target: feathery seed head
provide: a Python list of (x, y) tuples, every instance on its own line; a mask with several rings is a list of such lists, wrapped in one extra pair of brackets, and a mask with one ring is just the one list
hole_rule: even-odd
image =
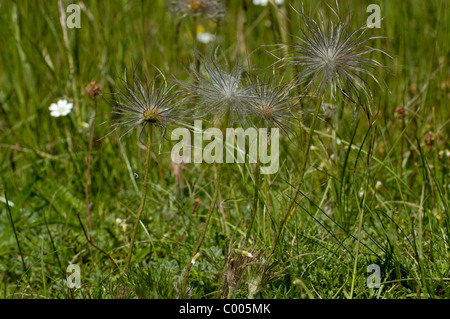
[(250, 96), (249, 90), (242, 85), (242, 75), (244, 70), (242, 65), (238, 63), (233, 67), (229, 68), (226, 62), (225, 67), (219, 66), (216, 61), (216, 56), (209, 55), (199, 57), (202, 66), (199, 72), (195, 68), (193, 71), (195, 78), (194, 84), (185, 84), (187, 94), (193, 96), (202, 115), (212, 115), (219, 117), (229, 112), (231, 120), (236, 119), (239, 121), (244, 121), (248, 111), (247, 101)]
[(366, 76), (374, 80), (379, 85), (376, 71), (384, 66), (368, 56), (373, 52), (378, 52), (388, 55), (385, 51), (370, 47), (367, 42), (380, 37), (366, 37), (367, 26), (363, 26), (352, 32), (348, 31), (349, 19), (343, 20), (337, 13), (332, 10), (335, 17), (325, 22), (322, 16), (318, 22), (306, 14), (300, 13), (304, 25), (300, 28), (301, 36), (295, 37), (299, 42), (288, 44), (294, 50), (294, 57), (288, 58), (288, 64), (303, 68), (298, 75), (301, 81), (306, 83), (306, 90), (314, 87), (317, 94), (330, 94), (331, 98), (335, 99), (337, 91), (354, 103), (361, 102), (362, 98), (366, 98), (369, 102), (373, 101), (372, 92), (367, 82), (364, 78)]
[(255, 78), (250, 80), (249, 89), (251, 93), (251, 96), (248, 100), (248, 112), (263, 122), (267, 127), (273, 125), (287, 133), (291, 133), (293, 132), (289, 125), (294, 124), (290, 121), (296, 119), (293, 113), (297, 108), (297, 99), (291, 95), (291, 91), (293, 88), (293, 84), (283, 84), (282, 81), (277, 81), (272, 77), (268, 79), (267, 77), (262, 78), (262, 79), (257, 76)]
[(116, 83), (116, 92), (112, 93), (115, 98), (112, 104), (113, 112), (121, 117), (112, 120), (115, 122), (112, 126), (114, 131), (118, 128), (124, 128), (125, 132), (120, 136), (122, 137), (141, 124), (145, 125), (150, 124), (154, 124), (159, 126), (166, 130), (168, 125), (183, 119), (185, 114), (181, 109), (181, 101), (177, 101), (179, 93), (173, 92), (174, 86), (169, 86), (162, 72), (158, 70), (159, 74), (153, 77), (150, 81), (144, 76), (142, 81), (137, 75), (135, 70), (133, 70), (131, 76), (125, 71), (125, 77)]

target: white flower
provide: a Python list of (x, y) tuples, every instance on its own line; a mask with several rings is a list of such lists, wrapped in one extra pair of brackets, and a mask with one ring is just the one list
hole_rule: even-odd
[(216, 36), (213, 34), (207, 32), (197, 33), (197, 40), (202, 43), (209, 43), (215, 40)]
[(49, 109), (51, 112), (51, 116), (56, 117), (65, 116), (71, 112), (73, 105), (73, 103), (69, 103), (68, 101), (64, 99), (65, 100), (60, 100), (56, 103), (52, 103)]
[(198, 253), (192, 258), (191, 263), (194, 264), (195, 264), (198, 258), (200, 257), (200, 253)]
[(267, 6), (267, 5), (269, 1), (270, 0), (253, 0), (253, 4), (256, 5), (258, 5)]
[(359, 193), (358, 194), (358, 195), (361, 199), (363, 197), (365, 193), (363, 189), (360, 189)]
[[(267, 6), (267, 5), (269, 2), (269, 0), (253, 0), (253, 4), (256, 5)], [(284, 0), (275, 0), (275, 4), (280, 5), (282, 5), (284, 2)]]
[(119, 218), (116, 218), (115, 222), (116, 226), (121, 227), (124, 232), (126, 232), (128, 230), (129, 226), (126, 222), (126, 220), (123, 220)]
[(251, 258), (254, 256), (248, 251), (239, 249), (235, 249), (235, 251), (236, 253), (247, 257)]
[(377, 181), (375, 186), (376, 190), (379, 190), (381, 188), (382, 184), (382, 182), (381, 181)]

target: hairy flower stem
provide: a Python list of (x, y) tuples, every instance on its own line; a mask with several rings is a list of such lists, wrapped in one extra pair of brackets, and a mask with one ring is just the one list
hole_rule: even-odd
[(129, 245), (129, 249), (125, 269), (125, 274), (128, 271), (131, 260), (133, 247), (134, 245), (137, 230), (144, 208), (146, 199), (147, 189), (147, 184), (149, 167), (150, 159), (151, 148), (152, 132), (152, 125), (149, 125), (149, 130), (148, 134), (147, 147), (146, 155), (145, 170), (143, 184), (143, 188), (141, 201), (138, 213), (133, 229), (131, 241)]
[(244, 245), (249, 240), (251, 232), (255, 217), (257, 213), (258, 207), (259, 194), (260, 182), (260, 150), (259, 144), (258, 142), (257, 151), (257, 158), (255, 172), (255, 182), (254, 180), (255, 186), (253, 203), (252, 214), (247, 229), (247, 233), (245, 238)]
[(94, 104), (95, 102), (94, 111), (94, 116), (90, 132), (90, 137), (88, 151), (88, 158), (87, 169), (86, 178), (85, 193), (86, 205), (88, 221), (89, 232), (92, 232), (91, 212), (90, 207), (89, 196), (89, 192), (90, 174), (92, 158), (92, 152), (94, 136), (95, 127), (96, 123), (97, 109), (97, 100), (98, 99), (94, 98)]
[(308, 133), (307, 142), (305, 153), (301, 163), (301, 168), (296, 188), (283, 215), (273, 242), (270, 254), (271, 255), (273, 254), (283, 231), (284, 225), (289, 217), (292, 210), (296, 208), (296, 199), (300, 190), (303, 180), (307, 162), (308, 162), (309, 153), (315, 129), (318, 116), (321, 106), (322, 99), (319, 98), (316, 107), (312, 122)]
[[(219, 193), (220, 187), (220, 183), (222, 167), (222, 163), (218, 162), (216, 165), (216, 177), (214, 193), (210, 207), (206, 217), (205, 223), (201, 234), (199, 239), (186, 268), (181, 287), (180, 294), (184, 294), (190, 270), (192, 266), (192, 262), (199, 251), (205, 237), (206, 233), (212, 214), (214, 211), (217, 200)], [(230, 110), (228, 110), (225, 115), (222, 130), (222, 136), (225, 136), (226, 130), (228, 126), (229, 122), (229, 116)]]

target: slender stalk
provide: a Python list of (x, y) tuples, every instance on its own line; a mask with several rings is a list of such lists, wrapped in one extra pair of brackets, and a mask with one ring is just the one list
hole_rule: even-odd
[(258, 207), (259, 194), (260, 182), (260, 146), (258, 142), (257, 147), (257, 158), (255, 172), (255, 181), (254, 198), (253, 203), (252, 214), (250, 219), (249, 224), (247, 227), (247, 233), (245, 239), (244, 244), (249, 240), (251, 232), (255, 217), (257, 213)]
[(363, 203), (363, 207), (361, 210), (360, 214), (360, 218), (358, 228), (358, 235), (356, 251), (355, 258), (353, 273), (351, 287), (350, 295), (350, 299), (353, 299), (354, 288), (355, 284), (356, 277), (357, 267), (359, 252), (361, 235), (361, 231), (364, 213), (364, 205), (365, 199), (364, 197)]
[(150, 123), (149, 127), (147, 147), (144, 178), (143, 183), (143, 188), (141, 201), (138, 213), (133, 229), (131, 241), (129, 245), (129, 249), (125, 269), (125, 274), (128, 271), (131, 260), (133, 247), (134, 245), (137, 230), (144, 208), (146, 199), (147, 189), (147, 183), (149, 167), (151, 149), (152, 131), (152, 126)]
[(274, 239), (270, 253), (271, 256), (274, 253), (285, 224), (289, 216), (292, 209), (295, 210), (294, 205), (296, 203), (296, 199), (300, 190), (301, 185), (303, 181), (305, 171), (308, 160), (310, 148), (316, 125), (317, 120), (321, 105), (322, 99), (319, 98), (316, 107), (312, 122), (308, 133), (307, 142), (305, 153), (305, 155), (302, 160), (301, 164), (301, 168), (296, 188), (283, 215), (282, 216), (281, 221)]
[(6, 203), (8, 214), (15, 239), (17, 244), (24, 273), (27, 277), (28, 283), (33, 292), (34, 292), (33, 286), (31, 283), (30, 277), (28, 271), (28, 269), (25, 263), (25, 260), (20, 244), (17, 234), (15, 226), (7, 196), (5, 191), (4, 195)]
[(94, 136), (95, 127), (96, 123), (97, 109), (97, 100), (98, 99), (94, 98), (95, 107), (94, 108), (94, 116), (93, 121), (90, 132), (90, 136), (88, 154), (88, 159), (87, 168), (86, 179), (85, 192), (86, 206), (88, 221), (89, 232), (92, 232), (91, 212), (90, 208), (89, 195), (89, 190), (90, 174), (92, 158), (92, 152)]
[(276, 29), (275, 19), (272, 10), (272, 6), (269, 6), (268, 8), (269, 14), (269, 18), (271, 23), (271, 27), (275, 42), (276, 43), (280, 43), (280, 37), (277, 27)]
[[(266, 225), (270, 225), (270, 216), (272, 211), (273, 213), (273, 200), (269, 192), (269, 186), (268, 175), (264, 175), (263, 180), (264, 178), (264, 191), (266, 199), (265, 208), (263, 205), (263, 217), (262, 215), (263, 228), (262, 226), (264, 237), (264, 242), (268, 243), (269, 246), (271, 246), (271, 240), (270, 236), (267, 236), (268, 232), (267, 230), (266, 232)], [(267, 213), (264, 211), (267, 210)]]
[[(222, 163), (218, 162), (220, 163), (216, 163), (216, 177), (214, 193), (210, 207), (206, 217), (205, 223), (201, 234), (199, 239), (186, 268), (181, 287), (180, 293), (184, 293), (186, 286), (190, 270), (192, 266), (192, 262), (199, 251), (204, 240), (209, 223), (216, 204), (219, 193), (220, 187), (220, 183), (222, 168)], [(222, 136), (225, 136), (226, 131), (229, 121), (229, 109), (225, 116), (222, 129)], [(222, 156), (225, 156), (225, 153), (223, 149)]]
[(198, 42), (197, 38), (198, 32), (197, 28), (198, 28), (197, 16), (193, 16), (192, 19), (192, 27), (194, 54), (193, 53), (194, 61), (194, 66), (197, 72), (199, 71), (200, 67), (200, 62), (197, 56), (198, 46)]
[(401, 134), (402, 134), (401, 138), (401, 142), (400, 157), (399, 155), (400, 161), (400, 176), (403, 177), (403, 159), (404, 149), (404, 145), (405, 137), (404, 139), (405, 131), (405, 121), (403, 117), (402, 120), (402, 129)]
[[(368, 168), (366, 178), (366, 187), (365, 185), (362, 201), (362, 203), (358, 204), (358, 209), (360, 213), (360, 218), (358, 228), (358, 233), (356, 251), (353, 272), (351, 287), (350, 295), (350, 299), (353, 299), (354, 290), (356, 279), (357, 267), (359, 255), (361, 239), (361, 233), (363, 220), (367, 189), (367, 185), (369, 181), (370, 175), (371, 177), (370, 170), (370, 158), (368, 158), (368, 164), (367, 162)], [(357, 198), (357, 195), (355, 190), (355, 198)]]

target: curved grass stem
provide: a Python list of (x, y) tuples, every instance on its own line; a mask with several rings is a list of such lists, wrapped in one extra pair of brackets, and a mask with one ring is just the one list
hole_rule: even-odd
[(296, 200), (302, 184), (306, 168), (306, 165), (308, 161), (309, 153), (318, 117), (322, 102), (322, 99), (319, 98), (316, 106), (314, 115), (310, 127), (307, 138), (307, 143), (304, 156), (301, 163), (301, 168), (298, 181), (293, 195), (290, 200), (288, 205), (282, 216), (280, 223), (271, 248), (270, 255), (273, 254), (277, 246), (279, 240), (283, 231), (284, 226), (292, 210), (295, 210), (296, 206)]
[(145, 166), (145, 170), (143, 184), (143, 188), (141, 201), (139, 209), (135, 223), (133, 229), (131, 241), (129, 245), (129, 249), (125, 269), (125, 274), (128, 271), (131, 260), (133, 248), (137, 231), (138, 226), (144, 209), (146, 199), (147, 189), (147, 184), (149, 167), (150, 159), (151, 148), (152, 132), (152, 126), (150, 125), (149, 127), (147, 143), (146, 159)]
[(89, 143), (88, 152), (88, 159), (86, 177), (85, 194), (86, 206), (88, 221), (89, 232), (92, 232), (91, 211), (90, 207), (89, 192), (90, 175), (92, 159), (92, 151), (94, 139), (94, 133), (96, 124), (97, 108), (97, 100), (95, 97), (94, 101), (95, 105), (94, 110), (94, 116), (93, 121), (91, 127)]
[(256, 214), (257, 214), (259, 197), (260, 181), (261, 177), (260, 176), (260, 147), (258, 142), (257, 153), (257, 158), (255, 172), (255, 179), (254, 183), (255, 183), (254, 195), (252, 213), (247, 229), (246, 238), (245, 236), (244, 245), (249, 240), (251, 233), (252, 228)]
[[(186, 287), (189, 274), (194, 258), (198, 253), (205, 237), (206, 233), (212, 214), (214, 211), (219, 193), (222, 168), (222, 163), (218, 162), (220, 163), (216, 163), (216, 178), (214, 190), (214, 193), (210, 207), (208, 211), (203, 229), (199, 239), (186, 268), (181, 287), (180, 293), (183, 294)], [(229, 121), (229, 110), (225, 116), (222, 129), (222, 136), (225, 136), (226, 129), (228, 125)], [(225, 152), (223, 152), (222, 155), (225, 156)]]
[[(355, 259), (352, 278), (350, 295), (349, 299), (353, 299), (354, 290), (356, 277), (358, 260), (359, 252), (360, 248), (361, 234), (362, 225), (364, 213), (364, 208), (360, 209), (360, 218), (358, 228), (358, 233), (356, 251)], [(363, 204), (364, 206), (364, 200), (363, 202), (362, 206)]]

